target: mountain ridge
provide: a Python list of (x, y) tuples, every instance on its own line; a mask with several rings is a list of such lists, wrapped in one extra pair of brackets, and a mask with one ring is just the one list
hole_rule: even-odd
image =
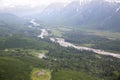
[[(41, 21), (49, 24), (53, 24), (60, 25), (60, 24), (65, 25), (70, 25), (77, 26), (90, 25), (95, 24), (95, 27), (99, 29), (104, 29), (105, 24), (106, 26), (105, 22), (110, 23), (111, 23), (109, 19), (111, 16), (112, 18), (116, 15), (117, 16), (119, 12), (120, 8), (119, 10), (120, 4), (118, 3), (113, 3), (107, 2), (103, 0), (104, 1), (92, 1), (83, 5), (81, 5), (79, 1), (74, 1), (65, 6), (61, 8), (60, 6), (57, 6), (53, 4), (51, 6), (53, 7), (51, 8), (49, 4), (49, 7), (45, 8), (42, 13), (38, 14), (36, 18)], [(54, 10), (49, 15), (47, 14), (51, 11), (49, 10)], [(115, 26), (119, 27), (119, 25), (115, 25)], [(107, 20), (109, 21), (106, 21)]]

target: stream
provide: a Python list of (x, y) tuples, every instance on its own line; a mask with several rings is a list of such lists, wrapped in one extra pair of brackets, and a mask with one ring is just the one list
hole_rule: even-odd
[[(113, 57), (120, 58), (120, 54), (113, 53), (104, 51), (104, 50), (97, 49), (85, 47), (81, 46), (77, 46), (69, 42), (66, 42), (65, 39), (61, 38), (50, 38), (51, 41), (57, 43), (61, 46), (66, 47), (70, 47), (74, 48), (78, 50), (82, 50), (91, 51), (98, 54), (102, 55), (111, 56)], [(48, 36), (48, 33), (46, 29), (40, 29), (41, 31), (40, 35), (37, 36), (42, 39), (46, 37), (44, 36)], [(31, 22), (35, 27), (37, 23), (37, 25), (39, 24), (34, 21), (36, 20), (32, 20)]]

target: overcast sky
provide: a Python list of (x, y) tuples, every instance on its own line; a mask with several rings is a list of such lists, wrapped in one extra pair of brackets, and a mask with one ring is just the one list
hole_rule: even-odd
[[(8, 9), (12, 8), (16, 8), (25, 7), (26, 8), (27, 7), (32, 8), (44, 6), (51, 4), (49, 3), (61, 2), (66, 3), (66, 4), (70, 2), (70, 1), (74, 1), (72, 0), (0, 0), (0, 9), (3, 9), (10, 8)], [(110, 1), (119, 1), (120, 3), (120, 0), (107, 0)], [(83, 1), (87, 1), (85, 0), (80, 0)]]
[(33, 8), (31, 7), (45, 6), (51, 4), (49, 3), (60, 2), (68, 3), (70, 0), (0, 0), (0, 8), (8, 8), (21, 7), (25, 6), (26, 7), (30, 7)]

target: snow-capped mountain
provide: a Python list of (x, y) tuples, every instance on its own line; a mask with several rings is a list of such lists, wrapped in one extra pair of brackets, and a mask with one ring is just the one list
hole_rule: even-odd
[[(92, 27), (96, 27), (98, 28), (105, 29), (105, 27), (107, 28), (106, 22), (108, 24), (109, 24), (109, 21), (112, 21), (113, 18), (119, 20), (120, 16), (119, 14), (120, 10), (120, 3), (114, 2), (110, 2), (103, 0), (94, 0), (87, 2), (89, 1), (83, 2), (81, 2), (77, 0), (78, 1), (74, 1), (65, 6), (63, 5), (65, 4), (56, 3), (58, 4), (52, 4), (45, 8), (42, 13), (37, 15), (37, 19), (38, 19), (46, 23), (56, 24), (71, 25), (92, 25)], [(114, 26), (114, 28), (116, 26), (119, 27), (120, 26), (119, 24), (118, 26), (116, 22), (115, 25), (111, 25)], [(117, 17), (117, 18), (114, 17), (118, 16)], [(108, 26), (109, 26), (112, 24), (108, 25)], [(115, 19), (114, 21), (116, 21)], [(111, 23), (113, 22), (110, 22)]]

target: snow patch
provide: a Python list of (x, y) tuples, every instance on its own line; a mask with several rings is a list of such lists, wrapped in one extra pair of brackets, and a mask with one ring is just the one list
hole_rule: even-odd
[(116, 10), (117, 13), (120, 9), (120, 8), (119, 6)]
[(76, 11), (79, 12), (79, 9), (77, 7)]

